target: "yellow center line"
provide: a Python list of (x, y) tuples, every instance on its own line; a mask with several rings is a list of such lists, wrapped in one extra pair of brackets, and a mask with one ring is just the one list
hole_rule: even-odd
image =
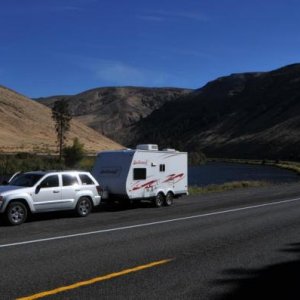
[(38, 299), (59, 293), (75, 289), (80, 287), (89, 285), (93, 284), (118, 277), (128, 274), (140, 271), (146, 269), (154, 267), (160, 265), (165, 264), (173, 260), (174, 259), (165, 259), (158, 261), (152, 262), (148, 264), (138, 266), (133, 268), (122, 270), (123, 271), (113, 273), (98, 277), (93, 278), (88, 280), (75, 283), (67, 286), (63, 286), (52, 290), (42, 292), (29, 296), (19, 298), (16, 300), (31, 300)]

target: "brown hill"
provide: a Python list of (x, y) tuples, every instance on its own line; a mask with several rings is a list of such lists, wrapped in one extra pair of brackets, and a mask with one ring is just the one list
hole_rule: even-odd
[(105, 88), (98, 88), (86, 91), (82, 93), (72, 96), (56, 96), (36, 99), (41, 103), (51, 107), (56, 100), (63, 99), (68, 102), (72, 113), (75, 118), (88, 126), (122, 144), (126, 144), (131, 133), (132, 128), (139, 120), (144, 118), (151, 114), (154, 110), (158, 109), (165, 103), (172, 101), (180, 96), (188, 94), (191, 90), (175, 88), (155, 88), (133, 87), (109, 87)]
[(148, 117), (136, 124), (134, 134), (128, 137), (128, 144), (142, 143), (150, 141), (157, 143), (163, 146), (171, 146), (192, 151), (202, 150), (210, 157), (266, 158), (300, 160), (300, 64), (294, 64), (270, 72), (233, 74), (213, 81), (186, 96), (184, 100), (180, 99), (167, 103)]
[[(45, 106), (33, 101), (18, 93), (0, 85), (0, 151), (5, 153), (16, 152), (42, 152), (47, 153), (56, 151), (56, 140), (54, 124), (51, 118), (51, 110)], [(94, 153), (104, 149), (120, 149), (120, 145), (107, 138), (77, 121), (71, 121), (71, 129), (68, 135), (68, 140), (70, 144), (74, 137), (78, 137), (80, 142), (84, 143), (86, 151)]]

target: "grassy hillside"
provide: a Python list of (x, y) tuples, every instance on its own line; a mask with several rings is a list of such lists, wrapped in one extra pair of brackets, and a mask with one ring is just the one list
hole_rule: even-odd
[[(20, 94), (7, 88), (0, 86), (0, 152), (8, 153), (15, 152), (26, 152), (53, 153), (56, 149), (56, 140), (54, 124), (51, 118), (51, 110), (45, 106), (35, 101), (31, 100)], [(92, 154), (104, 149), (118, 149), (122, 147), (108, 138), (100, 134), (75, 120), (71, 122), (71, 129), (67, 139), (71, 143), (74, 137), (78, 137), (81, 142), (84, 143), (86, 150)]]

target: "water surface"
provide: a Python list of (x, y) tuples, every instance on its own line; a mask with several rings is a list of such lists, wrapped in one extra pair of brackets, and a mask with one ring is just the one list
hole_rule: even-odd
[(188, 182), (189, 185), (194, 185), (203, 186), (213, 184), (221, 184), (227, 182), (246, 180), (254, 180), (265, 181), (274, 183), (278, 183), (295, 182), (300, 180), (300, 176), (295, 172), (271, 166), (263, 165), (250, 165), (246, 164), (228, 163), (212, 162), (204, 165), (193, 167), (189, 167)]

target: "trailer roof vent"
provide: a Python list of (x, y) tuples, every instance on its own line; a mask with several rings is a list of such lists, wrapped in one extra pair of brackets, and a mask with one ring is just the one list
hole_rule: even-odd
[(139, 144), (141, 145), (137, 145), (136, 149), (141, 150), (153, 150), (157, 151), (158, 149), (158, 145), (154, 144)]
[(172, 148), (164, 148), (162, 151), (172, 152), (176, 152), (176, 150)]

